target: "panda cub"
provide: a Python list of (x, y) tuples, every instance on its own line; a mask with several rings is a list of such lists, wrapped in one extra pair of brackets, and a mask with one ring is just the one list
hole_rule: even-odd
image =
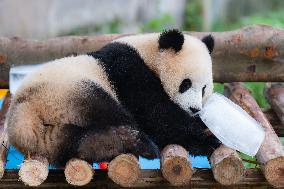
[(47, 63), (29, 75), (13, 97), (6, 122), (10, 143), (25, 154), (39, 154), (46, 157), (51, 164), (63, 166), (71, 157), (81, 158), (89, 162), (100, 161), (108, 161), (122, 153), (131, 153), (149, 158), (157, 157), (160, 150), (168, 144), (174, 143), (182, 145), (193, 155), (210, 155), (221, 143), (213, 136), (204, 135), (205, 125), (194, 114), (202, 108), (202, 104), (212, 92), (213, 87), (211, 53), (215, 43), (211, 36), (207, 36), (201, 40), (174, 30), (170, 30), (159, 34), (145, 34), (120, 38), (108, 44), (100, 50), (83, 55), (63, 58)]

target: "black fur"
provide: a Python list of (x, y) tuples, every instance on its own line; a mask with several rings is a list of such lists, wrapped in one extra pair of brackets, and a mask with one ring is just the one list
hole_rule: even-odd
[(179, 87), (179, 92), (182, 93), (186, 92), (190, 87), (191, 89), (192, 83), (190, 79), (184, 79)]
[(212, 35), (209, 35), (205, 36), (203, 39), (202, 37), (202, 42), (204, 42), (207, 47), (210, 54), (211, 54), (214, 48), (214, 37), (213, 39)]
[(146, 66), (143, 60), (135, 49), (127, 45), (119, 43), (112, 43), (107, 45), (100, 50), (99, 51), (90, 53), (94, 58), (99, 59), (106, 72), (111, 83), (115, 88), (116, 92), (121, 103), (134, 117), (138, 124), (140, 129), (148, 135), (158, 146), (160, 150), (169, 144), (174, 143), (184, 146), (192, 155), (210, 155), (215, 148), (219, 146), (219, 141), (213, 136), (208, 137), (203, 134), (203, 132), (206, 127), (200, 119), (191, 116), (176, 104), (172, 102), (162, 87), (160, 79)]
[(175, 50), (175, 52), (177, 52), (181, 50), (184, 42), (184, 35), (179, 31), (174, 29), (172, 30), (165, 31), (160, 35), (159, 39), (158, 44), (159, 42), (159, 49), (167, 49), (171, 48)]
[(91, 81), (87, 80), (79, 82), (80, 91), (74, 91), (76, 95), (72, 94), (68, 97), (67, 97), (74, 106), (78, 112), (77, 114), (79, 117), (74, 120), (83, 119), (87, 123), (83, 125), (66, 124), (62, 127), (62, 131), (64, 134), (64, 138), (60, 151), (56, 160), (55, 164), (60, 165), (64, 165), (70, 158), (75, 157), (83, 159), (90, 162), (108, 161), (111, 160), (118, 155), (122, 153), (131, 153), (137, 156), (140, 155), (150, 158), (156, 157), (159, 153), (158, 149), (155, 145), (144, 133), (139, 131), (136, 123), (129, 113), (106, 92)]

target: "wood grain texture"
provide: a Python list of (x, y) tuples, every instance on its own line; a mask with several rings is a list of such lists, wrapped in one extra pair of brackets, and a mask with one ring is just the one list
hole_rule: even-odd
[(194, 172), (189, 157), (188, 151), (183, 148), (182, 146), (174, 144), (170, 144), (172, 145), (168, 145), (162, 150), (161, 154), (161, 158), (160, 162), (161, 166), (161, 171), (164, 178), (169, 181), (172, 185), (177, 186), (181, 186), (186, 185), (189, 183)]
[(284, 124), (284, 85), (281, 83), (266, 83), (266, 85), (264, 93), (267, 100), (271, 106), (275, 113), (276, 113), (282, 124)]
[(48, 166), (48, 160), (44, 157), (36, 155), (33, 155), (33, 156), (26, 158), (22, 164), (21, 165), (19, 172), (19, 180), (21, 180), (25, 185), (32, 186), (38, 186), (42, 184), (46, 179), (48, 175), (49, 171)]
[(233, 185), (239, 182), (243, 179), (244, 176), (245, 168), (241, 159), (236, 151), (224, 145), (221, 145), (220, 147), (216, 149), (210, 157), (210, 162), (212, 169), (214, 177), (217, 181), (223, 185)]
[[(252, 25), (237, 30), (224, 32), (184, 32), (186, 33), (201, 38), (211, 33), (215, 39), (215, 48), (212, 55), (213, 59), (213, 72), (215, 82), (253, 81), (284, 81), (284, 30), (278, 29), (263, 25)], [(108, 43), (113, 40), (130, 34), (110, 34), (112, 35), (88, 36), (74, 36), (53, 38), (41, 41), (37, 40), (28, 40), (15, 37), (10, 38), (0, 37), (0, 88), (8, 87), (9, 75), (9, 70), (12, 65), (34, 64), (52, 60), (58, 58), (64, 57), (73, 54), (79, 54), (97, 50)]]
[(115, 158), (109, 163), (108, 168), (108, 174), (109, 178), (119, 185), (125, 187), (130, 187), (134, 185), (140, 177), (141, 173), (139, 162), (139, 161), (134, 155), (130, 154), (121, 154)]
[(229, 98), (234, 102), (239, 105), (251, 115), (263, 128), (265, 132), (265, 138), (259, 150), (256, 155), (257, 160), (260, 164), (263, 172), (267, 180), (273, 185), (277, 187), (284, 187), (284, 152), (283, 147), (279, 139), (271, 125), (254, 99), (251, 95), (249, 91), (245, 87), (243, 83), (231, 83), (225, 85), (225, 95)]
[(69, 184), (76, 186), (82, 186), (87, 184), (91, 181), (93, 177), (94, 171), (91, 165), (87, 162), (83, 160), (75, 158), (71, 158), (66, 164), (64, 172), (66, 180)]
[[(227, 188), (216, 182), (214, 178), (210, 169), (197, 169), (191, 180), (190, 184), (186, 186), (182, 187), (174, 187), (167, 181), (162, 177), (160, 170), (142, 170), (141, 176), (138, 180), (133, 186), (129, 187), (129, 189), (140, 188), (142, 187), (147, 188), (163, 189), (184, 188)], [(259, 169), (247, 169), (243, 180), (235, 185), (230, 187), (235, 189), (240, 188), (258, 188), (272, 188), (266, 180)], [(88, 188), (111, 189), (115, 189), (124, 188), (114, 183), (111, 179), (108, 178), (106, 170), (96, 170), (94, 175), (94, 179), (88, 184), (79, 188), (85, 189)], [(79, 187), (74, 187), (67, 183), (65, 179), (63, 170), (51, 170), (47, 179), (43, 184), (36, 187), (39, 188), (77, 188)], [(18, 172), (11, 170), (7, 170), (6, 173), (0, 183), (0, 188), (10, 189), (13, 188), (31, 188), (26, 186), (21, 182), (18, 181)]]

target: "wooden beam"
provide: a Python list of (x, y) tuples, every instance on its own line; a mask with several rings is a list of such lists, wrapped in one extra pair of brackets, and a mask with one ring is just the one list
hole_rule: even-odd
[(25, 185), (32, 186), (38, 186), (43, 183), (46, 179), (48, 175), (49, 171), (48, 165), (49, 165), (47, 158), (43, 157), (44, 156), (32, 155), (27, 157), (25, 157), (25, 159), (21, 165), (19, 171), (19, 180), (21, 180)]
[(141, 174), (141, 170), (140, 168), (139, 161), (134, 155), (130, 154), (121, 154), (113, 159), (109, 164), (108, 167), (108, 177), (114, 182), (123, 187), (130, 187), (134, 185), (137, 181), (139, 178)]
[[(212, 54), (213, 62), (214, 82), (221, 82), (246, 81), (284, 81), (284, 30), (274, 28), (262, 25), (254, 25), (232, 31), (224, 32), (184, 32), (186, 33), (201, 38), (211, 33), (215, 39), (215, 49)], [(97, 50), (112, 40), (128, 35), (127, 34), (121, 35), (117, 34), (115, 35), (87, 36), (79, 36), (59, 37), (41, 41), (35, 40), (27, 40), (16, 37), (8, 38), (4, 37), (0, 37), (0, 87), (8, 87), (9, 75), (9, 70), (12, 65), (34, 64), (43, 62), (66, 56), (73, 54), (84, 53)]]
[(245, 168), (241, 159), (236, 151), (224, 145), (221, 145), (220, 147), (216, 149), (210, 157), (210, 162), (212, 169), (213, 174), (215, 179), (220, 183), (223, 185), (232, 186), (242, 180), (244, 176)]
[(278, 117), (283, 125), (284, 123), (284, 85), (281, 83), (267, 83), (265, 89), (264, 93), (267, 100), (271, 106), (272, 108), (278, 116)]
[(172, 186), (183, 186), (188, 184), (189, 183), (194, 172), (192, 165), (189, 159), (188, 152), (188, 151), (181, 146), (174, 144), (170, 144), (172, 145), (168, 145), (162, 150), (161, 155), (160, 163), (161, 167), (161, 171), (164, 178), (170, 182)]
[(68, 183), (74, 186), (82, 186), (87, 184), (91, 181), (93, 177), (94, 171), (91, 165), (87, 162), (83, 160), (75, 158), (71, 158), (66, 164), (64, 172), (66, 180)]
[(273, 127), (273, 128), (278, 136), (280, 137), (284, 137), (284, 123), (283, 125), (277, 115), (273, 109), (269, 108), (270, 109), (264, 109), (262, 110), (265, 116)]
[[(128, 189), (141, 188), (141, 187), (148, 188), (162, 189), (185, 188), (225, 188), (215, 180), (210, 169), (197, 169), (191, 180), (190, 184), (184, 187), (174, 187), (167, 181), (162, 177), (160, 170), (142, 170), (142, 174), (138, 181), (131, 187)], [(257, 187), (266, 188), (271, 188), (271, 187), (264, 177), (259, 169), (247, 169), (245, 173), (245, 178), (235, 185), (230, 187), (239, 188), (259, 188)], [(85, 189), (88, 188), (95, 188), (114, 189), (123, 188), (116, 184), (108, 178), (106, 170), (96, 170), (93, 180), (88, 184), (79, 188)], [(63, 170), (51, 170), (47, 179), (43, 184), (36, 187), (39, 188), (69, 188), (72, 186), (67, 183), (65, 179)], [(0, 188), (31, 188), (23, 184), (22, 182), (18, 181), (18, 175), (17, 171), (11, 170), (7, 170), (4, 176), (1, 180), (0, 184)]]
[(263, 142), (259, 150), (256, 155), (257, 161), (259, 162), (263, 172), (268, 182), (277, 187), (284, 187), (284, 150), (282, 145), (279, 139), (271, 125), (254, 99), (251, 95), (249, 91), (245, 87), (243, 83), (231, 83), (225, 85), (224, 92), (227, 97), (240, 106), (256, 120), (263, 128), (265, 132), (265, 137)]

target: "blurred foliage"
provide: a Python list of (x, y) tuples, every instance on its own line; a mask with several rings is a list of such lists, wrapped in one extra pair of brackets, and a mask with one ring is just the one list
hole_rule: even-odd
[(243, 163), (246, 169), (247, 168), (260, 168), (260, 166), (257, 162), (256, 158), (253, 156), (249, 156), (243, 153), (239, 152), (239, 155), (243, 161)]
[[(243, 159), (243, 162), (246, 168), (260, 168), (260, 165), (256, 163), (253, 162), (257, 162), (256, 158), (251, 156), (249, 156), (243, 153), (239, 152), (240, 157)], [(281, 142), (283, 146), (284, 144), (284, 137), (279, 137), (279, 138)]]
[(117, 19), (114, 19), (110, 21), (103, 24), (93, 25), (95, 24), (89, 24), (91, 25), (77, 27), (67, 32), (61, 32), (63, 33), (59, 36), (70, 35), (87, 35), (96, 33), (97, 34), (108, 34), (117, 33), (121, 33), (120, 29), (122, 24), (121, 20)]
[(265, 108), (269, 107), (269, 105), (265, 98), (263, 93), (265, 85), (265, 83), (263, 82), (246, 82), (245, 84), (248, 89), (252, 92), (252, 96), (256, 99), (257, 102), (260, 107)]
[(224, 85), (220, 83), (214, 83), (214, 91), (222, 94), (224, 93)]
[(237, 29), (244, 26), (254, 24), (264, 24), (272, 26), (278, 28), (284, 28), (284, 11), (282, 8), (281, 10), (277, 10), (264, 12), (252, 15), (251, 16), (241, 17), (240, 18), (237, 22), (233, 23), (224, 23), (223, 21), (219, 21), (215, 23), (214, 22), (213, 31), (223, 31)]
[(160, 32), (164, 30), (174, 24), (174, 20), (170, 13), (164, 13), (163, 14), (159, 14), (159, 16), (155, 17), (145, 24), (144, 24), (141, 26), (140, 27), (141, 32), (145, 33), (146, 32)]
[[(264, 24), (272, 26), (278, 28), (284, 28), (284, 13), (283, 9), (281, 10), (277, 10), (264, 12), (252, 15), (251, 16), (241, 17), (240, 18), (237, 22), (233, 23), (225, 23), (221, 21), (218, 21), (218, 22), (214, 24), (213, 31), (222, 31), (238, 29), (247, 25), (258, 24)], [(248, 83), (245, 83), (246, 87), (251, 91), (253, 96), (261, 107), (267, 107), (269, 106), (265, 98), (264, 99), (263, 90), (265, 85), (266, 84), (262, 82), (250, 83), (246, 82)], [(216, 86), (216, 91), (222, 91), (223, 86), (220, 84)]]
[(186, 6), (185, 12), (184, 25), (183, 29), (189, 31), (201, 31), (203, 22), (202, 24), (203, 19), (202, 14), (202, 1), (198, 0), (188, 0)]
[[(151, 20), (144, 24), (140, 26), (140, 32), (144, 33), (149, 32), (160, 32), (164, 31), (164, 30), (172, 27), (175, 23), (175, 22), (171, 14), (169, 13), (162, 13), (159, 8), (159, 6), (157, 6), (157, 11), (156, 9), (157, 14), (156, 14), (157, 16), (151, 19)], [(157, 2), (157, 4), (161, 4), (162, 2), (163, 1), (159, 0)]]
[[(265, 83), (263, 82), (245, 82), (245, 86), (251, 91), (252, 95), (256, 100), (260, 107), (265, 108), (269, 107), (269, 105), (264, 97), (263, 92), (265, 85)], [(224, 85), (220, 83), (214, 83), (214, 91), (223, 94), (224, 92)]]

